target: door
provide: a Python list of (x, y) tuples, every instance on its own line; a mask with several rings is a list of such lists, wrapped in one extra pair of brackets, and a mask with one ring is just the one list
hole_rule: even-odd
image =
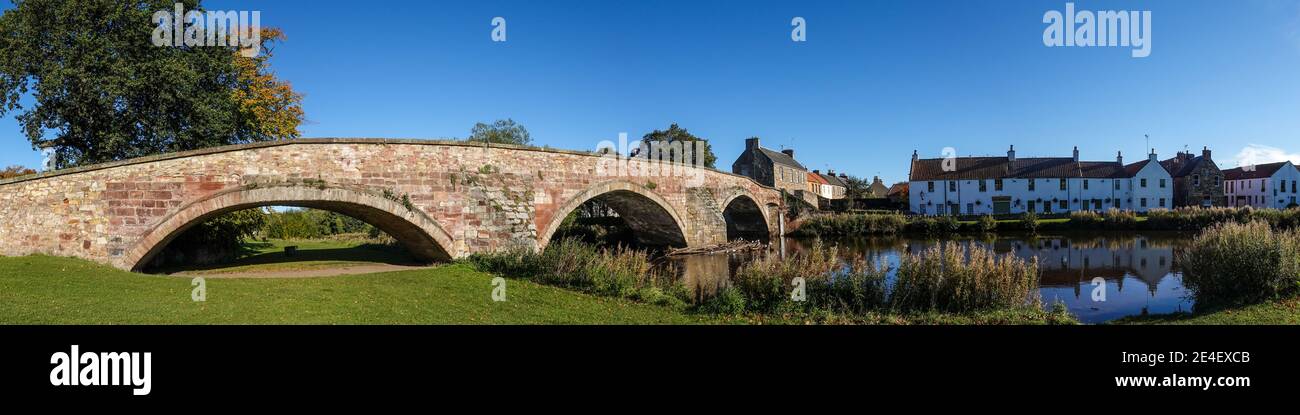
[(1010, 206), (1011, 202), (1009, 196), (999, 196), (992, 198), (993, 206), (993, 210), (995, 215), (1005, 215), (1010, 213)]

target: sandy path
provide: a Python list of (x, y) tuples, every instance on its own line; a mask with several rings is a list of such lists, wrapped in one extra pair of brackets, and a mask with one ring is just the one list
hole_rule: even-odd
[(430, 266), (414, 266), (383, 264), (367, 264), (341, 267), (303, 270), (284, 270), (217, 273), (204, 273), (182, 272), (169, 274), (173, 276), (191, 277), (200, 276), (206, 278), (306, 278), (377, 273), (384, 272), (424, 269), (431, 268)]

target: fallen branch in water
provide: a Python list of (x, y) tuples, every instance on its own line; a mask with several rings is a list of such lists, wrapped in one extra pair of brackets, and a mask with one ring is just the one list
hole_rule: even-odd
[(724, 253), (755, 251), (766, 249), (766, 245), (760, 242), (754, 241), (742, 241), (744, 240), (700, 247), (674, 249), (667, 252), (664, 257)]

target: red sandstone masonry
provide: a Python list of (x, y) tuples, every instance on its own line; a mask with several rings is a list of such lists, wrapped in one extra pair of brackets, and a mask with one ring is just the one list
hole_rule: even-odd
[(538, 249), (544, 246), (562, 218), (590, 197), (606, 197), (623, 206), (642, 228), (637, 233), (666, 240), (682, 239), (690, 247), (726, 241), (726, 227), (721, 210), (734, 200), (752, 200), (763, 213), (771, 230), (781, 194), (744, 177), (705, 169), (700, 183), (692, 183), (685, 177), (597, 176), (598, 157), (587, 153), (502, 146), (488, 148), (464, 143), (405, 140), (314, 139), (235, 146), (144, 158), (0, 181), (0, 255), (44, 254), (79, 257), (130, 269), (190, 222), (212, 211), (272, 204), (294, 204), (356, 210), (346, 212), (380, 222), (412, 244), (426, 244), (451, 258), (520, 244)]

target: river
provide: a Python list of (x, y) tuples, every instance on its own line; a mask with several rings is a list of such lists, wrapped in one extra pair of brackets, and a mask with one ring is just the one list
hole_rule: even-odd
[[(959, 236), (943, 239), (904, 237), (867, 237), (823, 239), (823, 244), (839, 246), (839, 255), (847, 260), (866, 258), (889, 263), (891, 280), (900, 255), (923, 251), (927, 248), (948, 241), (979, 245), (1001, 253), (1012, 253), (1025, 259), (1038, 258), (1040, 266), (1040, 293), (1045, 308), (1060, 301), (1083, 323), (1099, 323), (1127, 316), (1191, 311), (1193, 302), (1183, 284), (1175, 257), (1191, 236), (1186, 234), (1105, 232), (1065, 234), (1030, 238), (1026, 236)], [(697, 292), (706, 295), (727, 284), (729, 277), (754, 254), (718, 254), (689, 256), (673, 259), (680, 279)], [(806, 239), (784, 238), (784, 244), (776, 243), (773, 249), (784, 249), (787, 256), (805, 250), (814, 242)]]

